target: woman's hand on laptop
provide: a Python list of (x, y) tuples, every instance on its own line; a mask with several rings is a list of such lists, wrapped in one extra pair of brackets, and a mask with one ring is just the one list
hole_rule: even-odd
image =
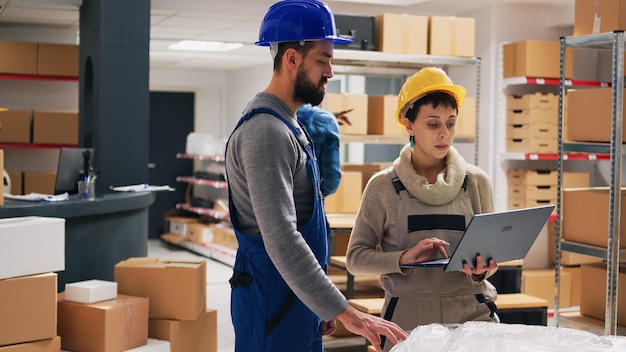
[(423, 262), (430, 259), (435, 252), (439, 252), (444, 258), (448, 258), (448, 255), (445, 249), (450, 243), (435, 237), (420, 240), (415, 246), (414, 246), (403, 253), (400, 259), (400, 265), (418, 263)]
[(497, 269), (498, 266), (495, 260), (491, 258), (486, 265), (483, 264), (483, 260), (482, 255), (478, 254), (475, 261), (476, 265), (472, 268), (467, 262), (463, 264), (463, 270), (466, 275), (474, 277), (484, 276), (486, 272)]

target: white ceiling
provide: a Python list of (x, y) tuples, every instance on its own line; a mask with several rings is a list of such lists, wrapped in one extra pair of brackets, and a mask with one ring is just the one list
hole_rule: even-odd
[[(254, 46), (261, 21), (266, 10), (276, 0), (151, 0), (150, 69), (178, 69), (224, 71), (235, 70), (270, 62), (268, 49)], [(535, 4), (573, 6), (575, 0), (428, 0), (412, 5), (391, 5), (395, 3), (414, 3), (419, 1), (399, 0), (377, 1), (385, 5), (366, 4), (347, 0), (327, 2), (336, 14), (374, 15), (386, 12), (425, 15), (443, 15), (458, 16), (494, 6), (509, 4)], [(27, 26), (48, 27), (52, 30), (78, 30), (79, 6), (84, 0), (0, 0), (0, 30), (4, 27)], [(245, 44), (242, 48), (226, 53), (211, 53), (169, 50), (168, 45), (185, 39), (241, 42)]]

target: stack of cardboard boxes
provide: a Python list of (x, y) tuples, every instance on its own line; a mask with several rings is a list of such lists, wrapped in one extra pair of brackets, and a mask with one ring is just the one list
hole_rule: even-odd
[(171, 352), (181, 352), (198, 351), (217, 352), (217, 309), (207, 309), (206, 280), (206, 262), (202, 260), (198, 261), (168, 260), (156, 258), (131, 258), (117, 264), (114, 271), (115, 281), (121, 294), (138, 297), (145, 297), (149, 299), (148, 329), (147, 333), (149, 337), (170, 342)]
[(63, 271), (65, 267), (64, 245), (65, 241), (65, 220), (56, 218), (30, 217), (6, 219), (0, 220), (0, 276), (0, 326), (0, 352), (59, 352), (61, 347), (61, 340), (57, 333), (57, 275), (54, 271)]
[[(25, 106), (2, 106), (8, 110), (0, 111), (0, 144), (34, 144), (45, 145), (78, 146), (78, 111), (35, 109)], [(0, 73), (19, 79), (24, 77), (29, 78), (41, 76), (47, 79), (70, 80), (77, 80), (78, 75), (79, 47), (75, 45), (9, 41), (0, 41)], [(27, 194), (32, 192), (50, 194), (54, 192), (55, 170), (28, 170), (14, 169), (9, 171), (12, 180), (20, 181), (12, 183), (13, 187), (11, 193), (16, 195)]]

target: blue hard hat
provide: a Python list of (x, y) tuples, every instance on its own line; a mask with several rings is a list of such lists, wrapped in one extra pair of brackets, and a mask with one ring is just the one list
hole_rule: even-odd
[(337, 44), (347, 44), (352, 43), (352, 39), (340, 37), (337, 35), (333, 13), (325, 2), (314, 0), (283, 0), (276, 3), (269, 8), (262, 22), (259, 34), (259, 39), (255, 44), (261, 46), (268, 46), (272, 43), (295, 41), (324, 40), (331, 40)]

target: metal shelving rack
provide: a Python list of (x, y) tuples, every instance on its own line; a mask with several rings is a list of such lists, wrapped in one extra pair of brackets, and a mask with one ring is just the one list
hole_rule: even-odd
[[(624, 51), (625, 47), (623, 30), (604, 33), (567, 37), (561, 37), (560, 56), (560, 69), (558, 159), (557, 207), (554, 314), (556, 325), (559, 325), (559, 310), (561, 250), (590, 255), (607, 259), (607, 284), (604, 334), (609, 335), (617, 335), (617, 310), (619, 262), (620, 253), (626, 256), (626, 250), (620, 251), (621, 172), (622, 168), (622, 157), (625, 153), (622, 134), (623, 128)], [(566, 47), (584, 47), (594, 49), (612, 49), (612, 131), (610, 144), (602, 143), (571, 143), (563, 141), (563, 103), (566, 90), (566, 81), (564, 77), (564, 64)], [(609, 214), (608, 224), (609, 231), (606, 249), (569, 242), (561, 242), (562, 211), (561, 206), (562, 173), (564, 157), (568, 152), (610, 154)]]
[[(474, 163), (478, 166), (479, 150), (479, 124), (480, 116), (479, 112), (480, 100), (481, 68), (481, 59), (476, 57), (468, 58), (463, 57), (405, 54), (398, 54), (375, 51), (368, 51), (335, 49), (332, 62), (335, 74), (398, 77), (405, 78), (412, 75), (424, 67), (439, 67), (447, 71), (450, 67), (467, 67), (474, 66), (476, 71), (476, 121), (474, 138), (462, 137), (455, 138), (455, 142), (462, 143), (474, 143)], [(345, 136), (341, 135), (341, 143), (388, 144), (406, 144), (406, 137), (380, 136)]]

